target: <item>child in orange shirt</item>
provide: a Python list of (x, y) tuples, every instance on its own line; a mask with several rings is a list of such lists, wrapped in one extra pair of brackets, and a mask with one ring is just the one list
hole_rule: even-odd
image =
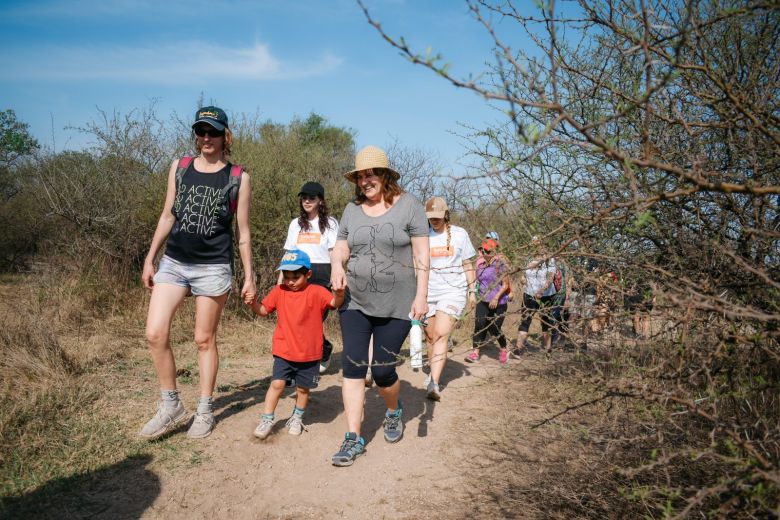
[(288, 380), (295, 380), (297, 388), (296, 404), (292, 415), (285, 425), (291, 435), (301, 435), (303, 428), (303, 417), (311, 389), (316, 388), (319, 380), (319, 362), (322, 358), (323, 346), (323, 315), (327, 309), (337, 309), (344, 302), (344, 290), (330, 292), (323, 287), (307, 283), (312, 274), (310, 258), (305, 252), (296, 249), (286, 252), (277, 270), (282, 271), (283, 283), (274, 287), (263, 300), (248, 302), (257, 315), (266, 316), (276, 310), (277, 322), (272, 341), (272, 352), (274, 359), (272, 380), (266, 395), (263, 414), (253, 435), (264, 440), (270, 433), (273, 426), (275, 409)]

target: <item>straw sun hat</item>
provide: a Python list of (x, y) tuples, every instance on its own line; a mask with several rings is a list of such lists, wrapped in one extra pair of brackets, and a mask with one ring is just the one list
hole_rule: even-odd
[(356, 183), (356, 174), (361, 171), (369, 169), (383, 169), (389, 172), (392, 178), (397, 181), (400, 177), (400, 174), (390, 167), (388, 158), (384, 150), (370, 145), (363, 148), (357, 152), (355, 160), (355, 169), (345, 173), (344, 177), (351, 182)]

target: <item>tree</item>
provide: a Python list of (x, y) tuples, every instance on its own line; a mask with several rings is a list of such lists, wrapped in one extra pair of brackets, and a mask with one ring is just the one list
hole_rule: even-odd
[[(361, 3), (370, 24), (408, 60), (431, 70), (458, 88), (468, 89), (503, 108), (506, 121), (472, 133), (473, 152), (481, 157), (485, 188), (504, 195), (499, 204), (520, 207), (547, 218), (535, 221), (533, 233), (542, 235), (557, 255), (600, 259), (631, 285), (639, 280), (650, 283), (663, 306), (667, 335), (655, 337), (654, 347), (665, 352), (641, 371), (644, 377), (639, 384), (603, 379), (604, 387), (639, 400), (682, 407), (690, 421), (670, 414), (654, 426), (660, 430), (682, 428), (689, 433), (684, 445), (659, 440), (654, 447), (667, 453), (663, 463), (637, 471), (656, 484), (650, 506), (661, 512), (669, 503), (678, 513), (760, 511), (780, 498), (780, 412), (778, 408), (780, 297), (780, 132), (777, 47), (780, 42), (780, 4), (755, 0), (716, 0), (681, 2), (606, 0), (566, 3), (540, 2), (535, 10), (520, 2), (478, 0), (465, 2), (474, 18), (494, 40), (492, 67), (463, 78), (454, 76), (440, 54), (415, 52), (404, 40), (388, 34)], [(653, 472), (662, 466), (669, 476), (683, 467), (695, 456), (702, 472), (678, 481), (665, 480)], [(530, 49), (511, 46), (518, 30), (534, 45)], [(635, 349), (624, 352), (631, 365)], [(581, 269), (576, 275), (584, 280), (589, 275)], [(743, 490), (762, 489), (756, 496)]]
[(28, 132), (29, 125), (18, 120), (14, 111), (9, 109), (4, 111), (0, 111), (0, 166), (7, 168), (15, 164), (19, 158), (30, 154), (39, 148), (38, 142)]

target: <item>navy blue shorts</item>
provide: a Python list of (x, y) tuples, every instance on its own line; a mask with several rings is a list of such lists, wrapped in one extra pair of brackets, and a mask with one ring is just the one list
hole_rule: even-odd
[(319, 371), (320, 360), (301, 362), (290, 361), (274, 355), (274, 359), (272, 377), (273, 380), (286, 380), (284, 381), (294, 380), (297, 386), (303, 388), (312, 389), (317, 387), (320, 378)]

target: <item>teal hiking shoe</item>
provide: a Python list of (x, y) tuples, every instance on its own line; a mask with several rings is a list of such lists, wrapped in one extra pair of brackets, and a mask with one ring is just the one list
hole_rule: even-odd
[(357, 457), (365, 453), (365, 441), (362, 437), (358, 437), (355, 432), (347, 432), (339, 451), (332, 456), (332, 465), (343, 467), (352, 465)]
[(398, 408), (392, 413), (386, 411), (384, 422), (384, 439), (389, 443), (396, 443), (402, 438), (404, 426), (402, 420), (403, 407), (401, 401), (398, 399)]

